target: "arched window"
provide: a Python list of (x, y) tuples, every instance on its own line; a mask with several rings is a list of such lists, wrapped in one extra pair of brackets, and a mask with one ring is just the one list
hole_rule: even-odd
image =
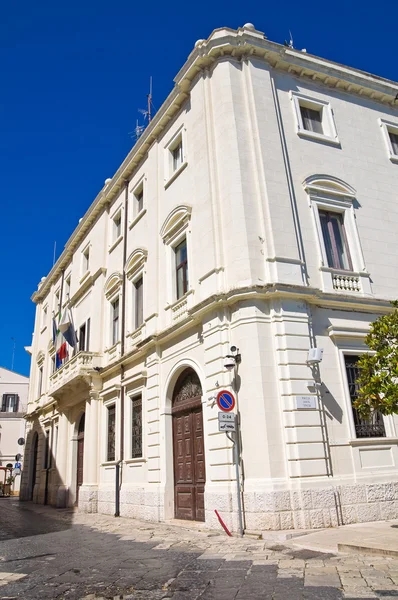
[(366, 268), (355, 218), (356, 192), (351, 186), (338, 178), (326, 175), (314, 175), (304, 180), (303, 185), (308, 195), (318, 242), (320, 264), (319, 268), (322, 275), (323, 289), (327, 291), (334, 291), (360, 293), (371, 293), (369, 275)]
[(188, 293), (191, 288), (189, 275), (191, 270), (190, 260), (189, 233), (188, 226), (190, 222), (192, 210), (190, 206), (184, 205), (180, 205), (171, 211), (160, 230), (160, 234), (164, 243), (169, 247), (168, 258), (169, 265), (168, 268), (169, 275), (168, 279), (169, 283), (169, 304), (177, 301)]
[(125, 269), (127, 277), (131, 283), (130, 288), (130, 293), (127, 298), (131, 298), (128, 311), (127, 319), (128, 325), (131, 331), (135, 331), (143, 325), (144, 319), (144, 272), (147, 255), (147, 251), (142, 248), (137, 248), (130, 256), (126, 263)]
[(105, 294), (109, 304), (109, 345), (112, 347), (120, 341), (120, 316), (121, 312), (120, 293), (122, 282), (122, 275), (119, 273), (113, 273), (108, 279), (105, 285)]

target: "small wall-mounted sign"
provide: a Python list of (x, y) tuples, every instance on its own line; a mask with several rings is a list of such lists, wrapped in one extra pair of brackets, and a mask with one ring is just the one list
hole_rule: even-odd
[(218, 415), (219, 427), (219, 431), (236, 431), (236, 416), (234, 413), (230, 413), (220, 412)]
[(295, 396), (295, 404), (297, 409), (315, 409), (317, 408), (316, 401), (316, 396), (307, 396), (301, 395), (299, 396)]

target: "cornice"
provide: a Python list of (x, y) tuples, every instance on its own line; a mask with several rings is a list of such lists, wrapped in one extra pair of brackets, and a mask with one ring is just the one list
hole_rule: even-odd
[(40, 302), (70, 262), (74, 251), (107, 204), (112, 202), (116, 196), (128, 182), (134, 172), (146, 155), (149, 149), (180, 110), (189, 95), (193, 82), (200, 73), (213, 68), (219, 60), (232, 59), (239, 61), (257, 59), (266, 61), (272, 68), (349, 93), (367, 97), (391, 106), (395, 106), (394, 101), (398, 91), (398, 83), (294, 49), (267, 40), (263, 33), (251, 27), (244, 27), (237, 30), (223, 28), (214, 30), (207, 40), (199, 40), (187, 60), (174, 79), (175, 86), (152, 120), (111, 179), (101, 190), (85, 214), (67, 242), (63, 252), (47, 276), (32, 297), (33, 302)]
[(389, 301), (373, 297), (355, 297), (350, 295), (327, 293), (317, 289), (300, 286), (291, 286), (284, 284), (270, 284), (265, 286), (256, 285), (231, 290), (227, 292), (213, 295), (192, 307), (184, 319), (145, 339), (133, 349), (113, 363), (101, 369), (101, 376), (107, 376), (117, 371), (121, 364), (126, 365), (142, 356), (146, 356), (150, 348), (170, 342), (175, 336), (179, 336), (184, 332), (201, 323), (204, 315), (215, 308), (220, 309), (227, 306), (231, 307), (239, 302), (254, 298), (269, 301), (281, 299), (294, 299), (301, 302), (306, 301), (309, 305), (321, 308), (337, 309), (347, 312), (354, 312), (370, 314), (387, 314), (394, 310)]

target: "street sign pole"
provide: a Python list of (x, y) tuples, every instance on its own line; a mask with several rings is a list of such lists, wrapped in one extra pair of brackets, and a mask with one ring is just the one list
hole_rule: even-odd
[(236, 429), (234, 438), (230, 437), (227, 431), (226, 434), (228, 438), (233, 444), (233, 448), (236, 474), (237, 494), (238, 517), (239, 519), (239, 529), (240, 537), (243, 537), (243, 527), (242, 504), (241, 497), (240, 480), (239, 457), (239, 425), (240, 424), (236, 423)]

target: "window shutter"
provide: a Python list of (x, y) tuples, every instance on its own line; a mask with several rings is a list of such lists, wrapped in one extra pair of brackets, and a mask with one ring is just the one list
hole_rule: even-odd
[(2, 406), (1, 411), (4, 412), (6, 411), (6, 404), (7, 400), (6, 402), (7, 395), (5, 394), (3, 394), (2, 401)]
[(14, 412), (18, 412), (19, 406), (19, 396), (16, 394), (14, 397)]
[(86, 351), (89, 351), (90, 339), (90, 318), (87, 319), (86, 330)]

